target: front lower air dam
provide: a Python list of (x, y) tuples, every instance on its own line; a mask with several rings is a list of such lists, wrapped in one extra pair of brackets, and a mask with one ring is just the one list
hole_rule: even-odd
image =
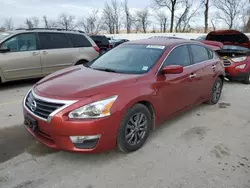
[(70, 138), (74, 146), (79, 149), (92, 149), (96, 146), (101, 135), (94, 135), (90, 136), (70, 136)]

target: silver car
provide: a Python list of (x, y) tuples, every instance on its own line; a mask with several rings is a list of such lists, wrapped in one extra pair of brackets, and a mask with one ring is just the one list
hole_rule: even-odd
[(0, 32), (0, 82), (4, 82), (32, 78), (43, 77), (58, 70), (71, 66), (86, 63), (98, 57), (99, 53), (99, 49), (93, 40), (82, 32), (57, 30), (53, 29), (30, 29), (28, 30), (20, 30)]

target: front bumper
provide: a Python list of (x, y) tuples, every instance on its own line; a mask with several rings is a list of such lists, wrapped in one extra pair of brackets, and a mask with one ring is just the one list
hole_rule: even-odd
[(234, 80), (240, 80), (240, 81), (245, 79), (248, 75), (250, 71), (250, 70), (244, 69), (235, 69), (235, 67), (226, 67), (225, 69), (226, 73), (226, 77), (227, 77)]
[[(51, 148), (61, 150), (74, 152), (93, 153), (97, 153), (115, 149), (116, 145), (116, 137), (121, 117), (119, 113), (115, 113), (108, 117), (104, 118), (88, 120), (65, 120), (65, 118), (58, 115), (54, 116), (49, 123), (47, 121), (41, 120), (31, 114), (24, 108), (24, 115), (28, 115), (37, 121), (38, 130), (34, 133), (29, 127), (25, 126), (26, 130), (41, 143)], [(99, 135), (98, 139), (89, 140), (88, 143), (83, 143), (86, 145), (73, 144), (69, 136), (92, 136)]]

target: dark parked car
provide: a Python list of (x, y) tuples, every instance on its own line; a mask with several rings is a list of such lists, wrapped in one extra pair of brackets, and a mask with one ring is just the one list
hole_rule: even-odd
[(106, 36), (102, 35), (92, 35), (90, 36), (92, 39), (97, 45), (100, 49), (100, 54), (102, 54), (109, 50), (110, 50), (111, 46), (110, 45), (109, 40)]
[(130, 41), (126, 39), (114, 39), (112, 40), (111, 40), (110, 44), (112, 48), (116, 47), (123, 43)]
[(240, 81), (246, 84), (250, 84), (250, 42), (248, 37), (243, 33), (239, 31), (235, 30), (218, 30), (209, 33), (206, 38), (206, 40), (212, 41), (216, 41), (220, 42), (224, 45), (221, 50), (217, 50), (217, 53), (221, 56), (224, 61), (224, 64), (226, 73), (226, 77), (230, 80), (235, 80)]
[(39, 141), (49, 147), (62, 150), (88, 153), (95, 152), (102, 152), (117, 148), (123, 152), (132, 152), (143, 146), (152, 130), (171, 117), (195, 106), (205, 102), (212, 105), (219, 101), (223, 86), (224, 74), (223, 63), (217, 54), (205, 45), (196, 41), (175, 39), (163, 40), (159, 38), (148, 39), (128, 42), (120, 45), (104, 54), (95, 60), (87, 67), (81, 65), (73, 67), (51, 74), (37, 83), (25, 96), (23, 104), (26, 130)]

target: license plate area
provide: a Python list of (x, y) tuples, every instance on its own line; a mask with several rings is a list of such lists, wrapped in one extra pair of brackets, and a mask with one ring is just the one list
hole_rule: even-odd
[(36, 120), (30, 116), (29, 115), (25, 115), (24, 118), (24, 125), (30, 129), (33, 131), (31, 132), (37, 132), (38, 128), (37, 120)]

